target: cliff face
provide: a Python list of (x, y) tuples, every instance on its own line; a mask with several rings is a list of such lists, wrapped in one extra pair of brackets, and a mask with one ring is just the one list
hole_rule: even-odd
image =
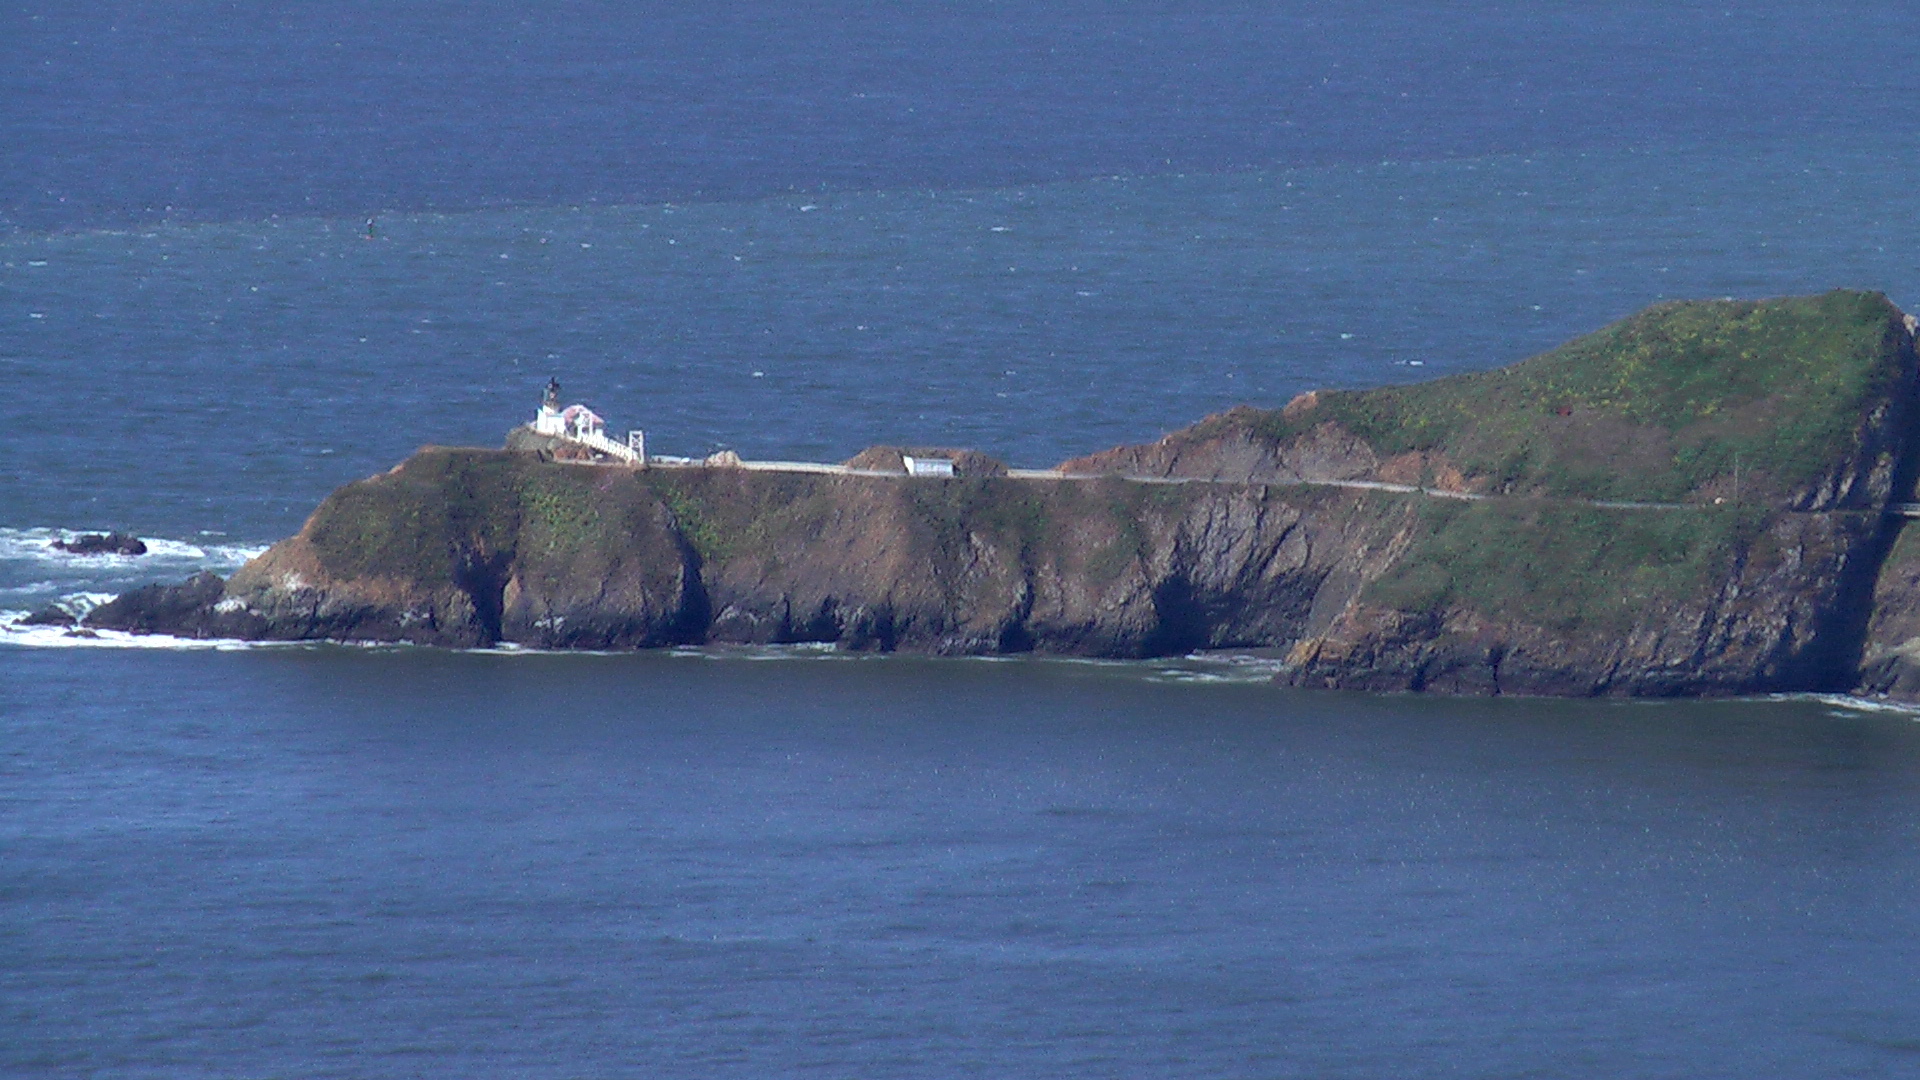
[(299, 534), (269, 549), (214, 593), (198, 578), (192, 596), (154, 589), (97, 609), (92, 624), (243, 638), (389, 640), (464, 646), (506, 641), (546, 647), (618, 648), (690, 642), (838, 642), (850, 647), (956, 653), (1039, 650), (1073, 655), (1140, 656), (1289, 640), (1305, 625), (1323, 580), (1375, 559), (1407, 509), (1365, 494), (1307, 489), (963, 478), (943, 480), (704, 469), (642, 470), (578, 466), (511, 452), (429, 449), (390, 473), (344, 487), (323, 503)]
[(1671, 694), (1844, 687), (1851, 677), (1845, 627), (1834, 624), (1858, 555), (1871, 549), (1876, 516), (1712, 508), (1689, 512), (1457, 503), (1404, 494), (1295, 486), (836, 476), (700, 469), (642, 471), (566, 464), (498, 451), (424, 450), (395, 472), (342, 488), (302, 528), (221, 585), (214, 580), (132, 594), (95, 612), (92, 625), (250, 638), (403, 641), (466, 647), (506, 641), (541, 647), (622, 648), (682, 643), (835, 642), (850, 648), (954, 654), (1032, 652), (1133, 658), (1223, 647), (1269, 647), (1288, 653), (1296, 686), (1472, 692)]
[(1524, 510), (1483, 504), (1415, 523), (1398, 558), (1346, 605), (1325, 633), (1297, 644), (1287, 681), (1299, 686), (1482, 693), (1675, 696), (1803, 690), (1842, 691), (1853, 685), (1860, 619), (1883, 535), (1876, 514), (1802, 514), (1721, 508), (1691, 512), (1639, 511), (1559, 506)]
[(1858, 692), (1920, 703), (1920, 531), (1910, 523), (1892, 547), (1877, 576), (1871, 601), (1860, 663)]
[[(718, 468), (633, 469), (562, 462), (536, 451), (431, 450), (330, 496), (303, 528), (230, 579), (133, 592), (89, 616), (91, 625), (219, 636), (618, 648), (684, 643), (834, 642), (855, 649), (1137, 657), (1225, 647), (1269, 647), (1289, 661), (1283, 680), (1302, 686), (1485, 693), (1670, 695), (1850, 689), (1861, 669), (1896, 693), (1920, 687), (1920, 677), (1886, 656), (1920, 655), (1918, 555), (1885, 558), (1899, 526), (1882, 507), (1912, 485), (1907, 456), (1917, 378), (1912, 335), (1900, 313), (1874, 294), (1842, 294), (1792, 301), (1667, 306), (1514, 368), (1412, 387), (1309, 395), (1280, 411), (1233, 410), (1159, 442), (1067, 463), (1082, 479), (829, 475)], [(1483, 499), (1303, 483), (1302, 479), (1417, 484)]]

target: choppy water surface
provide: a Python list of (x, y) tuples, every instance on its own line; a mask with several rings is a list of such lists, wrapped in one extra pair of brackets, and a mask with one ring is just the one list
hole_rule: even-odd
[[(1920, 272), (1904, 230), (1920, 216), (1914, 12), (1899, 4), (1568, 4), (980, 5), (325, 4), (250, 7), (194, 2), (158, 6), (15, 4), (0, 16), (0, 785), (0, 1073), (28, 1076), (1899, 1076), (1918, 1070), (1920, 732), (1910, 715), (1811, 700), (1673, 704), (1430, 701), (1277, 692), (1260, 657), (1189, 657), (1139, 665), (913, 660), (782, 649), (587, 656), (89, 639), (18, 622), (49, 602), (77, 610), (141, 582), (239, 567), (345, 480), (385, 470), (421, 443), (497, 444), (551, 377), (662, 452), (840, 460), (875, 442), (965, 443), (1029, 466), (1159, 434), (1228, 405), (1483, 368), (1524, 357), (1664, 298), (1875, 288), (1920, 307)], [(118, 527), (146, 536), (152, 555), (100, 560), (51, 551), (51, 539)]]
[(667, 1076), (1020, 1074), (1094, 1076), (1896, 1075), (1920, 1054), (1911, 984), (1920, 901), (1920, 727), (1818, 702), (1653, 705), (1414, 701), (1158, 683), (1137, 670), (1022, 662), (470, 655), (321, 649), (230, 654), (14, 653), (5, 695), (8, 1069), (114, 1075), (571, 1076), (586, 1071)]
[[(1604, 151), (1077, 182), (976, 192), (877, 192), (741, 203), (521, 210), (384, 217), (369, 241), (362, 221), (307, 219), (0, 239), (0, 369), (17, 392), (0, 401), (22, 468), (0, 478), (0, 494), (25, 526), (70, 526), (116, 520), (178, 536), (213, 527), (261, 541), (288, 533), (341, 480), (382, 470), (424, 442), (497, 445), (554, 374), (620, 427), (644, 426), (658, 452), (704, 454), (728, 445), (751, 457), (841, 460), (876, 442), (952, 442), (1039, 467), (1124, 441), (1143, 441), (1238, 402), (1277, 406), (1304, 389), (1409, 380), (1512, 362), (1664, 298), (1883, 288), (1899, 302), (1920, 303), (1920, 272), (1897, 230), (1916, 198), (1920, 139), (1885, 133), (1870, 143)], [(45, 423), (49, 403), (84, 403), (73, 423)]]

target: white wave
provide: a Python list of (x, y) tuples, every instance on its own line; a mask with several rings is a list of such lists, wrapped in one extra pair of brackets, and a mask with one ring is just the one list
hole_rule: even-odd
[(127, 569), (161, 564), (170, 568), (186, 565), (215, 569), (235, 569), (267, 550), (267, 545), (224, 544), (202, 544), (162, 537), (139, 537), (149, 550), (145, 555), (133, 556), (114, 554), (78, 555), (53, 547), (54, 540), (71, 542), (88, 533), (108, 533), (109, 529), (73, 529), (53, 527), (0, 528), (0, 560), (35, 562), (51, 566)]
[(142, 537), (148, 553), (136, 556), (114, 554), (78, 555), (53, 547), (54, 540), (71, 541), (86, 533), (106, 530), (39, 527), (31, 528), (0, 528), (0, 598), (10, 607), (45, 608), (49, 603), (79, 614), (100, 601), (88, 597), (108, 597), (131, 588), (153, 583), (178, 581), (202, 570), (228, 575), (265, 550), (265, 546), (230, 543), (209, 544), (164, 537)]
[(1911, 718), (1920, 718), (1920, 703), (1905, 703), (1888, 699), (1859, 697), (1842, 694), (1779, 694), (1770, 696), (1771, 700), (1791, 700), (1811, 701), (1853, 713), (1873, 713), (1888, 714)]
[[(1168, 667), (1165, 661), (1115, 660), (1024, 655), (943, 658), (911, 653), (849, 652), (829, 643), (745, 646), (739, 645), (682, 646), (653, 649), (598, 650), (541, 648), (503, 642), (495, 647), (450, 650), (469, 654), (508, 657), (626, 657), (656, 655), (713, 662), (824, 661), (886, 663), (919, 662), (949, 663), (1007, 662), (1098, 667), (1115, 676), (1141, 678), (1149, 682), (1183, 685), (1244, 685), (1270, 682), (1272, 670), (1257, 664), (1205, 664), (1195, 657), (1183, 658), (1178, 667)], [(0, 611), (0, 647), (124, 649), (225, 652), (257, 649), (342, 648), (373, 651), (436, 650), (407, 643), (334, 641), (259, 642), (230, 639), (198, 639), (59, 626), (21, 626), (26, 611)], [(105, 594), (92, 594), (98, 601), (106, 598)]]
[(720, 644), (701, 646), (678, 646), (668, 648), (668, 654), (675, 657), (715, 660), (772, 661), (792, 660), (859, 659), (879, 654), (846, 652), (832, 642), (804, 642), (800, 643), (753, 645)]
[[(453, 651), (471, 655), (521, 657), (579, 656), (608, 657), (641, 655), (651, 651), (638, 649), (618, 650), (555, 648), (550, 649), (523, 645), (511, 642), (502, 642), (492, 646), (479, 646), (453, 649)], [(407, 642), (387, 645), (394, 648), (435, 648), (432, 646), (418, 646)], [(371, 647), (376, 643), (354, 643), (366, 647)]]
[(73, 616), (77, 619), (83, 618), (94, 609), (114, 598), (116, 594), (102, 591), (79, 591), (63, 595), (52, 601), (50, 605)]
[[(0, 631), (37, 632), (45, 627), (23, 627), (18, 625), (35, 611), (42, 611), (51, 608), (64, 612), (77, 620), (83, 618), (95, 608), (113, 599), (115, 594), (107, 592), (83, 591), (69, 593), (40, 604), (34, 610), (16, 609), (0, 610)], [(7, 590), (14, 592), (27, 592), (27, 590)], [(64, 627), (52, 627), (63, 631)]]
[(1254, 685), (1270, 683), (1274, 677), (1272, 671), (1249, 669), (1198, 670), (1190, 668), (1158, 669), (1145, 677), (1154, 682), (1196, 685)]
[(27, 612), (0, 612), (0, 646), (8, 645), (32, 648), (98, 648), (197, 651), (228, 651), (266, 647), (282, 647), (309, 643), (253, 642), (230, 639), (191, 639), (155, 634), (137, 634), (107, 630), (76, 629), (60, 626), (23, 626), (18, 624)]

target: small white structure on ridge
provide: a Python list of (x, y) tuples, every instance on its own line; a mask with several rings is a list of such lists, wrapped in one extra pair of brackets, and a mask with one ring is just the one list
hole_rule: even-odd
[(956, 475), (955, 464), (951, 459), (943, 457), (919, 457), (903, 455), (902, 459), (905, 470), (909, 476), (923, 477), (952, 477)]

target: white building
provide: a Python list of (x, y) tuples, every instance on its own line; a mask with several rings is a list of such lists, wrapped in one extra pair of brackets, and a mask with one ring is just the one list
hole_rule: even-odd
[(919, 477), (952, 477), (956, 475), (955, 464), (951, 459), (943, 457), (919, 457), (903, 455), (902, 459), (907, 475)]
[(629, 431), (624, 445), (606, 437), (604, 420), (582, 403), (561, 408), (559, 404), (560, 387), (557, 380), (550, 380), (544, 397), (531, 424), (534, 433), (562, 438), (581, 443), (618, 459), (632, 463), (644, 463), (646, 459), (644, 432), (639, 430)]
[(556, 411), (543, 403), (534, 420), (533, 426), (536, 433), (575, 439), (582, 439), (592, 435), (605, 436), (605, 425), (602, 418), (582, 404), (569, 405), (563, 410)]

